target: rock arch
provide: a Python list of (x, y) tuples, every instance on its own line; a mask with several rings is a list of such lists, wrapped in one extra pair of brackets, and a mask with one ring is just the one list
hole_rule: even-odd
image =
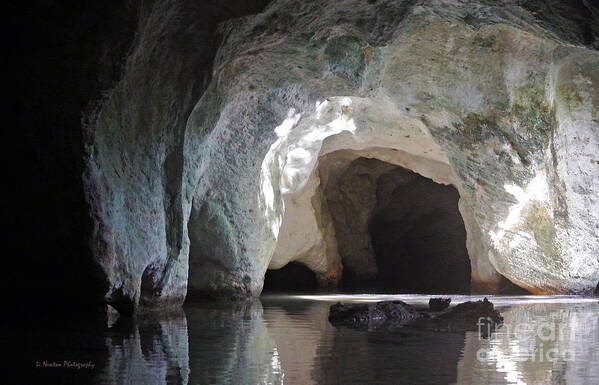
[[(436, 143), (421, 121), (394, 107), (388, 99), (374, 98), (332, 97), (318, 104), (311, 115), (303, 117), (293, 111), (277, 129), (278, 139), (271, 147), (262, 165), (261, 186), (261, 205), (277, 240), (269, 268), (279, 269), (292, 261), (301, 262), (317, 273), (322, 286), (336, 286), (340, 282), (343, 263), (332, 218), (324, 196), (324, 187), (352, 162), (359, 158), (377, 159), (391, 166), (401, 166), (443, 185), (460, 186), (444, 152)], [(472, 216), (468, 203), (460, 199), (460, 209), (468, 234), (467, 243), (472, 271), (472, 283), (475, 290), (496, 290), (504, 283), (488, 259), (478, 225)], [(374, 257), (372, 249), (367, 249), (370, 238), (368, 232), (369, 208), (354, 214), (364, 217), (356, 220), (357, 226), (362, 228), (356, 236), (364, 238), (356, 241), (354, 245), (361, 243), (366, 251), (353, 264), (368, 264), (367, 260)], [(371, 264), (360, 269), (368, 276)], [(280, 197), (281, 202), (275, 202), (275, 197)], [(347, 235), (342, 241), (348, 242)]]
[[(319, 205), (320, 167), (328, 154), (341, 150), (354, 152), (356, 157), (373, 158), (404, 167), (436, 182), (454, 186), (460, 195), (459, 209), (467, 231), (467, 247), (472, 270), (472, 286), (476, 291), (495, 292), (502, 286), (503, 276), (513, 283), (535, 293), (591, 292), (596, 282), (599, 264), (593, 248), (598, 244), (592, 227), (599, 221), (592, 175), (597, 175), (592, 150), (597, 148), (596, 89), (597, 54), (586, 49), (569, 47), (554, 37), (513, 22), (515, 15), (504, 15), (492, 23), (474, 26), (452, 14), (436, 13), (429, 3), (417, 5), (382, 32), (353, 20), (338, 24), (334, 16), (342, 9), (320, 9), (319, 18), (302, 18), (273, 26), (272, 20), (299, 5), (293, 1), (279, 1), (257, 17), (222, 26), (230, 34), (217, 55), (214, 80), (188, 120), (184, 149), (184, 214), (190, 214), (187, 226), (191, 240), (189, 289), (193, 292), (259, 294), (266, 268), (280, 268), (290, 261), (302, 262), (319, 275), (322, 283), (338, 281), (341, 265), (326, 209)], [(348, 17), (367, 4), (338, 3)], [(288, 32), (283, 39), (279, 34), (281, 28)], [(243, 48), (252, 40), (252, 51)]]

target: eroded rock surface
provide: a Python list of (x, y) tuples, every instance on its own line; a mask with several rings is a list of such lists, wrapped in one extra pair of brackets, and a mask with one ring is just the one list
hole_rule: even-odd
[(84, 183), (93, 223), (90, 245), (96, 262), (101, 267), (108, 289), (103, 298), (122, 313), (131, 313), (139, 307), (153, 307), (182, 304), (187, 291), (189, 240), (187, 233), (188, 214), (182, 209), (186, 198), (182, 194), (186, 122), (194, 106), (207, 87), (212, 75), (212, 60), (217, 48), (213, 42), (219, 38), (216, 32), (217, 22), (261, 10), (267, 1), (246, 1), (228, 0), (220, 2), (160, 1), (139, 5), (138, 22), (134, 27), (135, 39), (124, 62), (120, 80), (105, 95), (91, 115), (85, 132), (86, 168)]
[[(507, 8), (467, 2), (458, 6), (441, 1), (412, 4), (407, 2), (363, 3), (339, 3), (321, 8), (313, 4), (277, 1), (262, 14), (223, 26), (231, 35), (217, 57), (218, 74), (210, 90), (198, 104), (188, 124), (188, 146), (206, 149), (189, 158), (189, 173), (198, 181), (189, 226), (192, 242), (201, 245), (201, 254), (192, 253), (191, 283), (199, 288), (240, 285), (239, 291), (258, 292), (264, 268), (279, 268), (292, 260), (300, 261), (322, 276), (340, 275), (342, 263), (329, 209), (322, 199), (323, 175), (317, 171), (325, 156), (342, 149), (355, 151), (356, 155), (376, 158), (408, 168), (439, 183), (452, 184), (459, 192), (474, 283), (496, 291), (502, 276), (536, 293), (591, 291), (599, 271), (599, 261), (590, 246), (598, 241), (590, 224), (599, 222), (595, 186), (586, 176), (599, 173), (590, 148), (597, 148), (596, 93), (597, 52), (570, 46), (549, 31), (538, 29), (531, 14), (513, 4)], [(392, 12), (402, 6), (401, 17), (393, 18), (393, 25), (358, 23), (358, 13), (367, 17)], [(469, 24), (467, 15), (483, 12), (494, 16)], [(204, 267), (194, 277), (195, 254)], [(200, 242), (210, 238), (210, 248)]]
[[(379, 1), (307, 2), (296, 0), (275, 0), (261, 13), (222, 23), (218, 33), (224, 37), (215, 58), (211, 82), (201, 97), (194, 76), (186, 78), (195, 68), (194, 58), (173, 55), (150, 30), (139, 31), (141, 44), (130, 56), (130, 69), (101, 110), (90, 143), (88, 191), (96, 222), (95, 253), (111, 280), (110, 298), (136, 304), (144, 290), (152, 301), (182, 297), (186, 292), (252, 296), (260, 292), (266, 268), (278, 269), (293, 260), (308, 266), (325, 285), (338, 283), (344, 268), (330, 211), (323, 194), (323, 181), (347, 160), (366, 157), (401, 166), (441, 184), (454, 186), (460, 197), (459, 206), (466, 232), (473, 287), (496, 292), (505, 278), (535, 293), (592, 292), (599, 277), (597, 226), (599, 222), (599, 54), (595, 50), (597, 29), (583, 30), (589, 19), (596, 20), (596, 7), (585, 2), (588, 13), (580, 23), (546, 21), (550, 12), (532, 12), (535, 2), (505, 1)], [(137, 69), (157, 67), (169, 69), (152, 81)], [(324, 167), (329, 156), (342, 149), (352, 157)], [(168, 37), (178, 21), (160, 23)], [(191, 37), (196, 26), (190, 20), (184, 29)], [(165, 18), (157, 1), (155, 18)], [(193, 44), (179, 52), (193, 51)]]

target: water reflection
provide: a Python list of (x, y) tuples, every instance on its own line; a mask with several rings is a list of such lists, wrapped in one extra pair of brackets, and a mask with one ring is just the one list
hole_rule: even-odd
[[(73, 356), (96, 362), (94, 371), (54, 370), (36, 370), (38, 383), (153, 384), (446, 384), (599, 384), (599, 305), (596, 300), (567, 297), (492, 297), (505, 319), (505, 325), (487, 339), (481, 339), (477, 332), (457, 333), (435, 333), (405, 329), (393, 332), (381, 330), (371, 333), (344, 328), (334, 328), (327, 320), (329, 306), (336, 299), (273, 296), (254, 301), (223, 304), (206, 303), (189, 305), (181, 312), (142, 318), (135, 321), (123, 319), (108, 328), (57, 328), (31, 330), (27, 338), (34, 344), (45, 343), (44, 348), (26, 350), (29, 360), (48, 357), (58, 361)], [(398, 296), (394, 298), (421, 305), (426, 303), (428, 296)], [(356, 296), (342, 300), (371, 301), (374, 297)], [(457, 302), (473, 298), (463, 297)]]
[(501, 311), (505, 319), (505, 325), (490, 340), (480, 340), (475, 333), (468, 333), (464, 357), (459, 369), (459, 383), (470, 384), (488, 383), (509, 384), (599, 384), (599, 369), (596, 364), (599, 360), (599, 307), (596, 302), (587, 302), (567, 305), (550, 303), (515, 305)]
[(120, 319), (113, 325), (105, 331), (104, 336), (109, 355), (106, 365), (98, 375), (96, 384), (172, 384), (176, 385), (188, 383), (189, 375), (189, 355), (187, 325), (185, 313), (181, 311), (164, 315), (151, 314), (134, 321), (130, 319)]
[[(284, 373), (281, 367), (281, 357), (264, 321), (262, 305), (258, 299), (252, 302), (241, 302), (229, 304), (197, 304), (186, 309), (189, 328), (189, 338), (191, 375), (190, 384), (276, 384), (283, 383)], [(293, 334), (293, 329), (288, 331)]]
[(318, 303), (275, 299), (264, 299), (265, 315), (269, 330), (281, 352), (282, 366), (289, 383), (313, 384), (414, 384), (418, 383), (433, 384), (443, 384), (455, 382), (457, 377), (457, 366), (464, 343), (464, 333), (426, 333), (407, 330), (400, 333), (376, 332), (367, 333), (346, 328), (336, 328), (328, 323), (328, 303)]
[[(273, 345), (263, 345), (263, 350), (256, 355), (267, 358), (277, 352), (277, 371), (281, 376), (272, 379), (272, 383), (331, 384), (373, 383), (413, 384), (417, 383), (438, 384), (452, 383), (469, 384), (586, 384), (599, 384), (597, 365), (599, 342), (599, 308), (597, 301), (572, 297), (531, 297), (497, 297), (491, 299), (499, 304), (505, 319), (504, 327), (487, 339), (480, 338), (477, 332), (445, 334), (406, 330), (392, 333), (383, 331), (368, 333), (342, 328), (334, 328), (327, 321), (329, 303), (339, 298), (326, 298), (267, 297), (263, 298), (262, 323), (256, 324), (261, 333), (265, 333)], [(243, 373), (238, 379), (238, 383), (259, 383), (259, 378), (242, 368)], [(423, 305), (429, 296), (401, 296), (396, 298)], [(369, 296), (343, 298), (343, 300), (369, 301), (382, 299)], [(461, 297), (457, 302), (479, 298)]]

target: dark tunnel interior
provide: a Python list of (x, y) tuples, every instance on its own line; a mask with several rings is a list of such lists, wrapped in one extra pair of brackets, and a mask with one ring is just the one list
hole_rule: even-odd
[[(363, 208), (367, 202), (351, 197), (356, 194), (365, 195), (373, 199), (368, 217), (366, 242), (370, 242), (370, 254), (374, 254), (377, 274), (367, 277), (360, 269), (363, 265), (350, 258), (352, 251), (341, 247), (344, 270), (341, 285), (342, 290), (348, 292), (406, 293), (422, 294), (437, 293), (470, 293), (471, 268), (466, 243), (466, 230), (458, 207), (459, 195), (455, 187), (439, 184), (407, 169), (375, 159), (358, 158), (352, 162), (342, 177), (338, 179), (336, 196), (342, 196), (341, 204), (356, 208), (359, 201)], [(342, 229), (351, 228), (353, 216), (345, 214), (345, 223), (337, 218), (335, 207), (331, 204), (336, 233), (343, 234)], [(344, 238), (355, 239), (358, 235), (355, 231)], [(343, 202), (354, 201), (353, 205)]]
[(317, 292), (319, 287), (315, 273), (302, 263), (298, 262), (291, 262), (280, 269), (274, 270), (267, 270), (265, 277), (263, 289), (263, 293), (274, 292)]
[[(442, 185), (402, 168), (397, 168), (379, 178), (377, 185), (377, 205), (369, 224), (369, 230), (375, 255), (378, 273), (375, 283), (379, 291), (405, 293), (469, 293), (471, 267), (466, 245), (466, 232), (462, 218), (458, 208), (459, 195), (455, 187)], [(399, 178), (408, 182), (394, 186), (393, 180)]]

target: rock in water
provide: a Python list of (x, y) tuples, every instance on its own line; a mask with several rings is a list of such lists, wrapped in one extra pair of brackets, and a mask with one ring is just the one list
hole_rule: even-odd
[(401, 301), (383, 301), (372, 304), (346, 304), (338, 303), (331, 306), (329, 314), (329, 321), (335, 325), (343, 325), (359, 329), (374, 328), (387, 323), (401, 324), (425, 316), (423, 313), (419, 313), (411, 306)]
[(448, 308), (451, 302), (451, 298), (431, 298), (429, 301), (429, 310), (433, 312), (437, 312), (442, 311)]
[(498, 311), (494, 309), (494, 305), (485, 297), (484, 300), (473, 302), (471, 301), (460, 304), (439, 315), (413, 325), (415, 327), (429, 330), (449, 332), (466, 331), (473, 331), (478, 330), (484, 338), (503, 323), (503, 318)]
[[(370, 330), (382, 327), (408, 327), (425, 330), (446, 332), (479, 331), (484, 338), (503, 323), (503, 318), (488, 299), (474, 302), (470, 301), (458, 305), (440, 314), (434, 314), (430, 312), (418, 312), (412, 306), (401, 301), (385, 301), (372, 304), (346, 304), (338, 303), (330, 307), (329, 320), (333, 325), (340, 325), (358, 329), (366, 329)], [(444, 304), (449, 302), (444, 300)]]
[(597, 286), (595, 289), (594, 294), (597, 296), (599, 296), (599, 282)]

